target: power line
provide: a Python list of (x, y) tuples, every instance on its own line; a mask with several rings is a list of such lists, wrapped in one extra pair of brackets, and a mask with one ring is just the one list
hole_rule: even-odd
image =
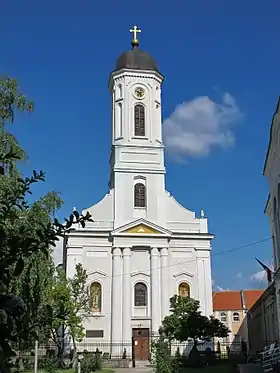
[[(217, 253), (213, 253), (212, 256), (218, 256), (228, 254), (228, 253), (243, 249), (244, 248), (254, 246), (261, 243), (271, 240), (271, 236), (267, 238), (256, 241), (243, 245), (234, 247)], [(200, 259), (206, 259), (209, 257), (200, 257), (202, 258), (197, 258), (190, 260), (179, 262), (165, 266), (161, 266), (154, 268), (153, 268), (146, 270), (141, 270), (141, 273), (149, 273), (154, 270), (157, 270), (163, 268), (168, 268), (184, 264), (187, 264), (198, 261)], [(108, 278), (118, 277), (121, 276), (130, 275), (130, 273), (122, 273), (122, 274), (106, 276)]]

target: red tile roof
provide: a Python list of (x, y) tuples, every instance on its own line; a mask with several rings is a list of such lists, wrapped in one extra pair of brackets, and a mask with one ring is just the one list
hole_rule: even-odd
[[(222, 291), (213, 293), (213, 311), (232, 310), (242, 310), (242, 298), (241, 291)], [(263, 294), (264, 290), (244, 290), (243, 292), (244, 296), (244, 300), (246, 309), (249, 309), (257, 301), (259, 297)]]
[(264, 290), (244, 290), (245, 304), (246, 302), (246, 309), (250, 309), (256, 302), (261, 296), (264, 292)]

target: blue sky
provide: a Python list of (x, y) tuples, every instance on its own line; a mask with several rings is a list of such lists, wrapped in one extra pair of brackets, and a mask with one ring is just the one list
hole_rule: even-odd
[[(38, 1), (2, 0), (0, 17), (0, 38), (1, 42), (0, 73), (17, 78), (25, 94), (35, 101), (35, 113), (19, 117), (12, 129), (28, 153), (29, 159), (23, 169), (26, 173), (34, 169), (43, 169), (47, 174), (47, 182), (33, 190), (36, 197), (50, 190), (61, 191), (65, 204), (59, 215), (66, 216), (73, 206), (81, 209), (97, 202), (107, 191), (109, 172), (110, 128), (110, 95), (107, 87), (109, 75), (119, 54), (130, 47), (129, 29), (136, 23), (142, 29), (141, 47), (153, 55), (166, 78), (163, 89), (163, 117), (165, 121), (167, 143), (171, 144), (166, 154), (167, 188), (185, 206), (197, 212), (203, 209), (209, 218), (210, 231), (217, 235), (213, 245), (213, 277), (215, 285), (223, 288), (258, 287), (265, 285), (265, 280), (251, 281), (249, 277), (260, 269), (255, 260), (255, 255), (269, 264), (272, 253), (270, 241), (221, 255), (216, 253), (270, 237), (268, 221), (263, 212), (268, 193), (268, 187), (262, 171), (268, 140), (270, 124), (279, 93), (279, 3), (272, 0), (268, 2), (207, 0), (161, 2), (157, 0), (139, 2), (106, 0), (99, 2), (78, 0)], [(189, 142), (181, 143), (180, 154), (175, 154), (171, 139), (177, 141), (181, 131)], [(188, 119), (179, 124), (175, 114), (179, 104)]]

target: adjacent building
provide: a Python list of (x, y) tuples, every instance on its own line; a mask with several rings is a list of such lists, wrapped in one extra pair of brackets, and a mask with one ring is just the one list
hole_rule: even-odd
[(274, 307), (277, 311), (278, 329), (277, 337), (279, 341), (280, 311), (280, 97), (277, 104), (276, 110), (273, 116), (270, 131), (269, 143), (264, 166), (263, 173), (268, 179), (270, 193), (269, 194), (265, 209), (265, 213), (268, 215), (270, 223), (273, 247), (274, 269), (273, 279), (274, 285), (276, 306)]
[(273, 281), (252, 306), (249, 310), (247, 314), (247, 320), (249, 339), (249, 343), (250, 351), (254, 353), (262, 350), (264, 346), (268, 345), (278, 340), (278, 330), (277, 313), (275, 297), (275, 285)]
[(241, 341), (245, 341), (249, 347), (248, 315), (248, 311), (257, 301), (262, 295), (264, 291), (262, 290), (241, 290), (239, 291), (225, 291), (215, 292), (213, 295), (213, 311), (214, 317), (218, 318), (222, 322), (229, 328), (230, 332), (228, 336), (227, 341), (229, 344), (240, 343)]

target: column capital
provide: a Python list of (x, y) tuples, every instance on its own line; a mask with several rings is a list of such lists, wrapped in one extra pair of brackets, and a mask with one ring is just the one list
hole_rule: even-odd
[(168, 248), (162, 248), (161, 251), (161, 256), (168, 256)]
[(158, 256), (159, 252), (158, 248), (156, 247), (152, 247), (151, 250), (151, 256)]
[(131, 256), (131, 248), (129, 247), (127, 247), (123, 249), (123, 256)]
[(113, 256), (121, 256), (122, 255), (121, 250), (119, 247), (113, 247), (113, 254), (112, 252)]

